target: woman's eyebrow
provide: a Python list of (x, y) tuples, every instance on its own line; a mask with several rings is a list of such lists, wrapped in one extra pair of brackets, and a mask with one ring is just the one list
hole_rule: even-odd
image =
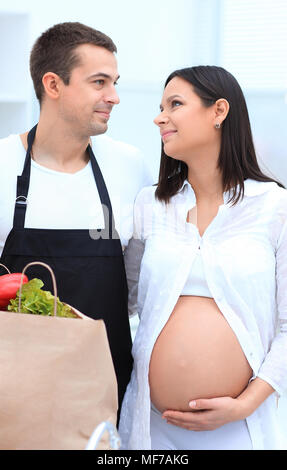
[[(178, 98), (177, 97), (182, 99), (182, 96), (177, 94), (172, 94), (174, 95), (169, 96), (166, 101), (168, 103), (170, 103), (174, 98)], [(163, 108), (162, 104), (159, 105), (161, 111)]]

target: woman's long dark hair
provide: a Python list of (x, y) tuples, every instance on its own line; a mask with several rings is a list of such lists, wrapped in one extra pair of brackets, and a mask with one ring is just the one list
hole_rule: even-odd
[[(221, 172), (224, 191), (230, 191), (231, 196), (229, 202), (236, 204), (244, 194), (244, 181), (248, 178), (263, 182), (276, 182), (279, 186), (284, 187), (281, 183), (263, 174), (257, 161), (246, 102), (242, 91), (236, 79), (223, 68), (215, 66), (197, 66), (174, 71), (166, 80), (165, 87), (175, 77), (180, 77), (191, 84), (195, 93), (201, 98), (203, 105), (207, 107), (211, 106), (219, 99), (223, 98), (227, 100), (230, 106), (228, 115), (222, 124), (222, 130), (221, 145), (218, 163), (218, 167)], [(163, 144), (162, 149), (158, 183), (155, 195), (161, 201), (168, 203), (170, 199), (182, 186), (188, 175), (188, 166), (183, 162), (165, 155)]]

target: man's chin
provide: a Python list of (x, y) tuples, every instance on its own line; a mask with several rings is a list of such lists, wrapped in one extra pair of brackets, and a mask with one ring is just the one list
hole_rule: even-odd
[(94, 136), (103, 134), (107, 131), (108, 127), (108, 125), (106, 124), (100, 124), (102, 125), (97, 124), (96, 126), (90, 126), (89, 136)]

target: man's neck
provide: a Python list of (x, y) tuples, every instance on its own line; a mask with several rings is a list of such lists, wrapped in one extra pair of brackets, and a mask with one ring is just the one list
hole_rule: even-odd
[[(40, 120), (37, 129), (37, 131), (33, 145), (31, 155), (34, 161), (43, 166), (56, 171), (68, 173), (74, 173), (84, 168), (89, 160), (89, 156), (87, 150), (88, 145), (90, 141), (89, 137), (80, 137), (79, 135), (75, 135), (71, 130), (66, 128), (58, 122), (47, 124)], [(27, 150), (27, 139), (28, 131), (20, 136), (25, 150)]]

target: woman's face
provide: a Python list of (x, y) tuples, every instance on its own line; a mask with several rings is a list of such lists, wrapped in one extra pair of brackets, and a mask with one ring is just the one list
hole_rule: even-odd
[(190, 156), (196, 152), (202, 151), (213, 143), (218, 143), (219, 135), (218, 129), (215, 129), (215, 125), (218, 121), (216, 111), (216, 105), (205, 107), (198, 95), (194, 92), (191, 84), (185, 80), (179, 77), (174, 77), (167, 85), (164, 91), (161, 105), (160, 106), (161, 113), (154, 120), (155, 124), (159, 126), (162, 139), (164, 146), (164, 152), (169, 156), (186, 162)]

